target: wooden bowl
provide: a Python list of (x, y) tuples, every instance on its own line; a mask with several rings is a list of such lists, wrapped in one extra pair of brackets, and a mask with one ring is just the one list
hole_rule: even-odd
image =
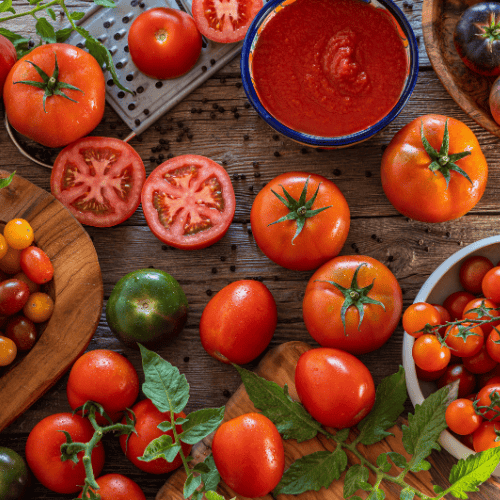
[[(31, 351), (0, 375), (0, 431), (6, 427), (50, 388), (65, 372), (79, 355), (85, 351), (97, 327), (101, 314), (103, 302), (103, 285), (97, 255), (89, 236), (80, 224), (61, 203), (50, 194), (19, 176), (14, 176), (13, 182), (7, 187), (0, 190), (0, 223), (5, 223), (12, 218), (21, 217), (29, 221), (34, 231), (36, 244), (46, 252), (51, 259), (54, 267), (54, 276), (51, 289), (55, 303), (53, 314)], [(10, 173), (0, 170), (0, 178), (7, 177)]]
[(488, 101), (490, 89), (495, 77), (486, 77), (473, 72), (467, 68), (460, 58), (454, 46), (453, 37), (455, 27), (464, 11), (472, 5), (476, 4), (480, 0), (424, 0), (422, 11), (422, 23), (425, 46), (431, 63), (441, 82), (451, 96), (462, 109), (466, 113), (480, 125), (493, 134), (500, 137), (500, 127), (494, 120), (491, 114)]

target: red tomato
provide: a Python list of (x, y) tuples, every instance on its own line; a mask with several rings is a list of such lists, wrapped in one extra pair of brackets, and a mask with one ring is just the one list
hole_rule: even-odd
[(490, 448), (492, 448), (500, 446), (500, 440), (497, 440), (500, 433), (500, 422), (492, 422), (484, 421), (480, 426), (473, 434), (473, 447), (476, 452), (480, 452)]
[(299, 358), (295, 372), (295, 385), (300, 400), (310, 415), (323, 425), (340, 429), (353, 426), (360, 422), (371, 410), (375, 401), (375, 388), (373, 379), (368, 369), (358, 358), (340, 349), (324, 348), (316, 348), (305, 352)]
[[(476, 137), (470, 128), (458, 120), (439, 115), (430, 114), (415, 119), (400, 130), (393, 138), (384, 152), (382, 160), (381, 173), (382, 186), (387, 197), (396, 209), (404, 215), (413, 219), (426, 222), (442, 222), (458, 218), (472, 209), (479, 201), (485, 190), (488, 174), (488, 166)], [(449, 150), (440, 152), (444, 139), (446, 122), (449, 134)], [(423, 143), (422, 133), (434, 151), (427, 151)], [(470, 152), (468, 156), (460, 158), (456, 156), (464, 152)]]
[(446, 345), (442, 345), (435, 335), (431, 334), (424, 334), (415, 340), (412, 350), (412, 354), (415, 364), (424, 370), (429, 371), (437, 371), (448, 365), (451, 355), (450, 349)]
[(5, 336), (14, 341), (19, 352), (28, 351), (33, 347), (37, 339), (38, 333), (34, 322), (22, 315), (16, 315), (7, 322), (5, 329)]
[(99, 227), (109, 227), (121, 223), (132, 215), (140, 204), (141, 191), (146, 178), (145, 167), (139, 155), (132, 146), (121, 140), (107, 137), (86, 137), (69, 145), (60, 152), (55, 161), (51, 176), (51, 193), (63, 203), (77, 220), (83, 224)]
[(146, 181), (142, 190), (142, 206), (149, 228), (163, 242), (180, 249), (201, 249), (213, 244), (226, 233), (232, 221), (235, 210), (235, 196), (231, 181), (225, 169), (208, 158), (196, 155), (185, 155), (171, 158), (154, 169)]
[(497, 364), (497, 362), (490, 357), (487, 351), (486, 345), (484, 343), (481, 349), (475, 356), (466, 357), (462, 359), (464, 365), (466, 369), (475, 374), (483, 374), (488, 372), (494, 369)]
[(495, 378), (495, 383), (496, 381), (497, 377), (500, 382), (500, 364), (496, 364), (494, 368), (490, 371), (482, 374), (478, 378), (478, 384), (480, 388), (481, 388), (490, 383), (489, 381)]
[[(394, 331), (401, 317), (402, 307), (402, 294), (401, 289), (394, 275), (384, 264), (368, 256), (354, 255), (352, 256), (339, 256), (322, 265), (312, 276), (307, 285), (303, 302), (303, 314), (306, 327), (311, 336), (322, 346), (339, 348), (354, 354), (363, 354), (379, 348), (387, 341)], [(349, 305), (345, 311), (345, 317), (342, 309), (344, 305)]]
[[(83, 451), (78, 454), (79, 461), (76, 465), (72, 460), (61, 461), (61, 445), (67, 441), (65, 435), (61, 430), (68, 432), (74, 442), (86, 443), (93, 437), (94, 430), (88, 419), (69, 413), (58, 413), (46, 417), (36, 424), (28, 436), (25, 449), (27, 462), (37, 479), (45, 486), (51, 490), (60, 493), (74, 493), (80, 490), (86, 477), (84, 466), (82, 461)], [(95, 475), (99, 476), (104, 464), (104, 449), (101, 442), (93, 450), (91, 458), (92, 467)]]
[[(106, 349), (96, 349), (85, 353), (77, 359), (71, 368), (66, 390), (69, 403), (73, 410), (81, 406), (88, 400), (101, 404), (110, 418), (115, 422), (121, 418), (126, 408), (131, 408), (138, 396), (140, 387), (138, 375), (134, 367), (130, 361), (119, 353)], [(106, 420), (99, 415), (101, 424), (105, 424)]]
[(467, 435), (476, 431), (482, 423), (483, 419), (481, 416), (476, 413), (473, 402), (468, 399), (456, 399), (449, 404), (445, 414), (446, 422), (450, 430), (460, 435)]
[(493, 421), (500, 421), (500, 383), (493, 382), (488, 384), (479, 390), (477, 394), (477, 407), (479, 412), (486, 420)]
[(486, 257), (480, 255), (476, 255), (468, 258), (461, 264), (459, 272), (459, 280), (464, 289), (469, 292), (475, 294), (481, 294), (482, 292), (481, 284), (484, 276), (488, 271), (494, 267), (493, 263)]
[(451, 364), (446, 367), (444, 372), (441, 377), (439, 377), (437, 384), (438, 388), (441, 388), (454, 382), (459, 379), (458, 398), (463, 398), (475, 391), (476, 385), (476, 379), (475, 375), (467, 370), (464, 365), (459, 363), (460, 364)]
[[(253, 203), (250, 216), (252, 232), (257, 244), (265, 255), (278, 264), (288, 269), (299, 270), (312, 270), (339, 254), (347, 237), (350, 224), (350, 212), (344, 196), (334, 183), (322, 176), (300, 172), (291, 172), (280, 175), (267, 184), (257, 195)], [(291, 202), (287, 192), (295, 201)], [(295, 216), (287, 220), (291, 215)]]
[(500, 362), (500, 333), (496, 329), (491, 331), (486, 341), (486, 348), (489, 355), (495, 362)]
[[(438, 311), (441, 317), (441, 321), (440, 324), (444, 325), (449, 322), (451, 322), (451, 316), (447, 309), (442, 305), (438, 304), (432, 304)], [(439, 334), (444, 337), (447, 328), (448, 327), (444, 326), (438, 330)]]
[(215, 464), (222, 479), (234, 492), (241, 496), (254, 498), (266, 495), (272, 491), (280, 481), (284, 471), (285, 461), (283, 442), (275, 425), (264, 415), (257, 413), (246, 413), (221, 424), (215, 433), (212, 444), (212, 452)]
[(29, 246), (21, 251), (20, 261), (22, 270), (30, 280), (38, 284), (42, 284), (46, 283), (52, 279), (54, 273), (54, 269), (51, 261), (49, 257), (41, 248), (34, 246)]
[(16, 50), (12, 42), (4, 36), (0, 34), (0, 95), (4, 94), (3, 93), (3, 89), (5, 81), (10, 70), (17, 60), (17, 55)]
[(10, 279), (0, 282), (0, 315), (4, 315), (6, 316), (15, 314), (20, 311), (21, 311), (28, 299), (30, 293), (27, 284), (17, 279)]
[(456, 291), (451, 294), (447, 297), (443, 303), (443, 306), (446, 308), (450, 315), (452, 320), (460, 319), (462, 318), (465, 306), (472, 300), (475, 299), (474, 295), (469, 292), (463, 291)]
[(424, 328), (427, 327), (428, 334), (432, 332), (431, 327), (438, 325), (440, 325), (442, 320), (441, 315), (434, 305), (422, 302), (418, 302), (410, 305), (405, 311), (402, 318), (402, 325), (405, 332), (414, 337), (417, 338), (424, 334)]
[(484, 343), (484, 334), (482, 329), (479, 325), (474, 327), (472, 323), (462, 323), (464, 324), (450, 326), (447, 330), (445, 337), (445, 341), (453, 354), (460, 357), (464, 357), (473, 356), (480, 351)]
[(441, 370), (435, 371), (426, 371), (415, 365), (416, 372), (418, 379), (425, 381), (433, 381), (437, 380), (446, 372), (447, 368), (447, 367), (442, 368)]
[(216, 42), (228, 43), (240, 41), (244, 38), (249, 27), (254, 17), (263, 6), (263, 0), (227, 0), (223, 2), (216, 0), (193, 0), (192, 5), (192, 10), (195, 22), (200, 32), (207, 38)]
[(200, 323), (200, 336), (203, 347), (211, 356), (225, 363), (247, 364), (262, 353), (269, 344), (273, 336), (277, 323), (277, 309), (275, 301), (271, 293), (263, 283), (253, 280), (239, 280), (228, 285), (218, 292), (208, 303), (203, 311)]
[[(500, 317), (500, 311), (494, 309), (498, 307), (497, 304), (488, 299), (482, 298), (476, 298), (466, 304), (464, 308), (463, 319), (469, 319), (490, 320), (491, 316), (496, 317)], [(486, 323), (479, 326), (485, 334), (483, 335), (488, 335), (492, 328), (500, 323), (500, 321), (491, 321), (490, 323)], [(480, 316), (480, 313), (472, 311), (477, 308), (487, 308), (492, 310), (488, 311), (489, 316), (486, 314)]]
[(482, 291), (484, 296), (494, 302), (500, 303), (500, 266), (496, 266), (487, 272), (484, 276), (482, 282)]
[[(18, 132), (43, 145), (51, 147), (59, 147), (64, 146), (90, 133), (100, 122), (104, 114), (105, 98), (105, 79), (101, 68), (95, 58), (85, 51), (69, 44), (56, 43), (42, 45), (37, 47), (17, 61), (7, 77), (4, 88), (4, 98), (5, 110), (10, 123)], [(59, 90), (69, 98), (58, 95), (50, 95), (44, 99), (45, 90), (32, 85), (15, 83), (21, 81), (31, 81), (42, 82), (42, 78), (30, 62), (35, 63), (50, 77), (54, 76), (56, 57), (58, 68), (58, 81), (78, 88), (63, 88)]]
[[(170, 412), (161, 413), (149, 399), (144, 399), (133, 406), (132, 410), (135, 414), (136, 420), (136, 433), (132, 433), (128, 439), (126, 435), (120, 436), (120, 444), (122, 449), (129, 460), (140, 469), (146, 472), (154, 474), (163, 474), (174, 470), (181, 466), (182, 462), (180, 455), (177, 455), (173, 462), (167, 462), (165, 459), (161, 458), (148, 462), (138, 460), (138, 457), (142, 457), (146, 448), (151, 441), (166, 433), (173, 438), (173, 431), (163, 432), (157, 428), (159, 424), (166, 421), (171, 421), (170, 416)], [(191, 450), (191, 446), (182, 442), (182, 450), (185, 456), (188, 456)], [(175, 415), (175, 419), (187, 417), (183, 411)], [(176, 432), (180, 434), (182, 431), (182, 426), (176, 426)]]
[[(99, 485), (99, 490), (97, 490), (101, 500), (146, 500), (145, 494), (143, 492), (136, 482), (127, 477), (120, 474), (113, 473), (104, 475), (96, 479), (97, 484)], [(82, 498), (82, 494), (81, 492), (78, 498)]]
[(178, 9), (173, 9), (165, 7), (156, 7), (148, 10), (140, 14), (131, 25), (128, 36), (128, 44), (132, 60), (139, 70), (148, 76), (158, 79), (165, 79), (176, 78), (186, 73), (194, 66), (200, 55), (202, 47), (202, 38), (192, 17), (188, 14)]

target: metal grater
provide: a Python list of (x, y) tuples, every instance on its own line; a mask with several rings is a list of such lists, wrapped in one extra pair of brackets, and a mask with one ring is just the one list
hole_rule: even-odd
[[(191, 0), (185, 0), (144, 0), (115, 0), (116, 8), (104, 8), (96, 4), (87, 11), (84, 17), (77, 23), (107, 47), (112, 55), (117, 74), (121, 84), (135, 93), (131, 94), (123, 91), (113, 84), (111, 74), (105, 70), (105, 77), (108, 82), (106, 98), (109, 103), (132, 131), (126, 141), (143, 132), (164, 114), (242, 51), (242, 42), (225, 44), (213, 42), (204, 38), (201, 55), (195, 66), (185, 75), (171, 80), (155, 80), (141, 73), (133, 63), (127, 48), (128, 28), (138, 15), (148, 9), (160, 6), (183, 10), (191, 14)], [(85, 39), (75, 32), (68, 39), (66, 43), (83, 47)]]

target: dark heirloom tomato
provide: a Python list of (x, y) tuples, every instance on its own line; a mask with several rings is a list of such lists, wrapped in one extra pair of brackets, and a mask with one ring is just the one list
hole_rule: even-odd
[(478, 3), (465, 10), (461, 16), (456, 26), (454, 34), (454, 45), (460, 57), (466, 66), (477, 73), (488, 76), (496, 75), (500, 74), (500, 3), (491, 1)]
[(83, 224), (99, 227), (109, 227), (121, 223), (132, 215), (140, 204), (141, 191), (146, 178), (145, 167), (139, 154), (127, 143), (118, 139), (103, 137), (86, 137), (69, 145), (60, 152), (55, 161), (51, 176), (51, 193), (63, 203), (77, 220)]
[(0, 499), (5, 500), (18, 500), (25, 497), (24, 495), (29, 485), (29, 472), (26, 464), (23, 458), (15, 451), (6, 447), (0, 446)]
[(160, 165), (150, 174), (143, 187), (141, 197), (144, 214), (149, 227), (155, 236), (165, 243), (177, 248), (190, 250), (204, 248), (218, 241), (227, 231), (233, 219), (235, 210), (235, 195), (229, 176), (223, 167), (210, 159), (199, 155), (183, 155), (168, 160)]
[(10, 70), (17, 60), (16, 50), (14, 46), (11, 41), (4, 36), (0, 34), (0, 97), (3, 93), (3, 89), (5, 81)]

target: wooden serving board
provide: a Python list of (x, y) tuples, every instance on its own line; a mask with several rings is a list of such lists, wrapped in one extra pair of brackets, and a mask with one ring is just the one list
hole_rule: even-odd
[[(0, 372), (0, 431), (6, 427), (51, 387), (65, 372), (77, 357), (83, 353), (97, 328), (103, 305), (103, 285), (96, 251), (90, 238), (81, 225), (59, 201), (43, 189), (16, 175), (9, 186), (0, 190), (0, 231), (11, 218), (20, 217), (29, 221), (35, 233), (35, 243), (47, 253), (54, 265), (54, 275), (49, 291), (55, 302), (53, 314), (31, 351)], [(0, 170), (0, 178), (7, 177), (10, 173)]]

